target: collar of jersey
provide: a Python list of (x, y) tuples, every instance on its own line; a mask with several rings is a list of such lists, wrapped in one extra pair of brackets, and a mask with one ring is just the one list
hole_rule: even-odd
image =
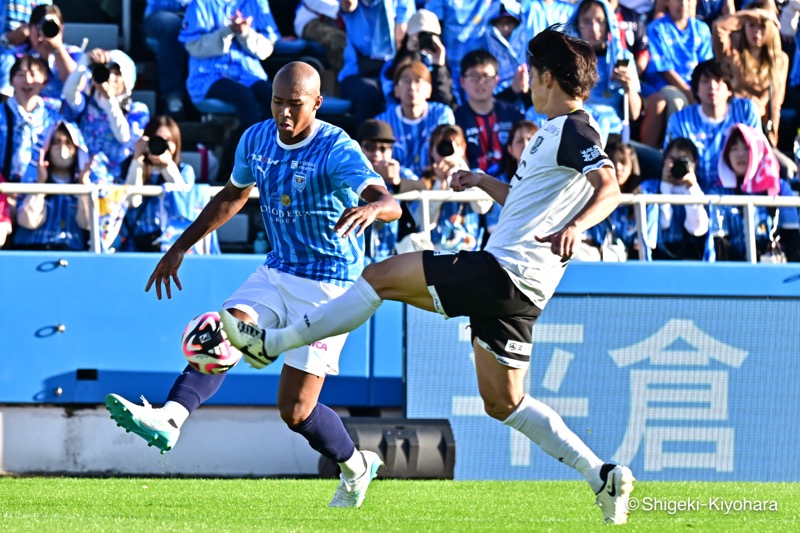
[(309, 144), (316, 136), (320, 128), (319, 121), (315, 119), (312, 127), (313, 129), (312, 133), (308, 137), (302, 141), (296, 144), (288, 145), (282, 142), (276, 131), (276, 139), (279, 146), (285, 150), (294, 150), (302, 148)]
[(396, 109), (396, 113), (399, 119), (403, 122), (409, 125), (415, 125), (419, 123), (426, 118), (430, 109), (430, 104), (428, 104), (423, 114), (419, 118), (415, 119), (410, 119), (404, 116), (402, 112), (402, 105), (397, 105)]

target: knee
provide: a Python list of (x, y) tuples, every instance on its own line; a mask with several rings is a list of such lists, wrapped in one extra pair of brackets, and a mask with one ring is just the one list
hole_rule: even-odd
[(278, 406), (281, 418), (289, 428), (294, 428), (304, 422), (309, 416), (313, 410), (313, 406), (310, 408), (301, 402), (294, 400), (281, 400), (279, 397)]
[[(383, 261), (368, 264), (362, 272), (362, 276), (382, 299), (384, 297), (385, 290), (390, 287), (391, 273), (387, 267), (387, 263)], [(390, 260), (388, 264), (392, 264)]]
[(491, 398), (483, 397), (484, 410), (488, 416), (497, 420), (502, 421), (506, 420), (516, 407), (516, 404), (505, 398), (495, 397), (497, 398)]

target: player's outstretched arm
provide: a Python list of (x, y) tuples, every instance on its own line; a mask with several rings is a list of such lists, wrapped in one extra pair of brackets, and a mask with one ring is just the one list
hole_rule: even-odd
[(463, 170), (459, 170), (453, 174), (451, 181), (451, 188), (455, 191), (459, 192), (473, 187), (477, 187), (487, 193), (497, 204), (504, 205), (510, 190), (510, 186), (488, 174)]
[(229, 181), (223, 189), (211, 199), (195, 220), (180, 236), (164, 255), (156, 266), (145, 287), (147, 293), (155, 283), (155, 289), (158, 300), (162, 299), (162, 283), (166, 291), (167, 298), (171, 300), (171, 280), (175, 281), (175, 285), (179, 290), (183, 290), (178, 275), (178, 270), (182, 262), (185, 252), (190, 249), (193, 245), (226, 222), (236, 214), (246, 202), (252, 186), (241, 188), (234, 185)]
[(551, 246), (551, 251), (558, 256), (568, 258), (572, 256), (576, 244), (580, 239), (584, 231), (594, 226), (607, 218), (619, 204), (620, 198), (620, 191), (615, 172), (611, 167), (606, 166), (590, 171), (585, 175), (595, 190), (591, 197), (584, 207), (560, 230), (552, 234), (543, 237), (535, 236), (536, 240), (540, 242), (549, 242)]
[(367, 227), (377, 219), (386, 222), (391, 222), (400, 218), (402, 213), (400, 205), (392, 196), (384, 186), (371, 185), (362, 190), (361, 197), (369, 203), (365, 205), (346, 209), (334, 227), (334, 231), (345, 237), (355, 230), (357, 236), (361, 236)]

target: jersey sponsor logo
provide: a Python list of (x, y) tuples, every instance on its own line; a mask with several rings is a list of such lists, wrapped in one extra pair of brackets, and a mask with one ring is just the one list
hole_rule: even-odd
[(582, 157), (585, 162), (593, 161), (600, 157), (602, 153), (599, 147), (596, 145), (580, 151)]
[(538, 137), (537, 137), (530, 151), (530, 154), (535, 154), (538, 149), (543, 142), (544, 138), (540, 136)]
[(249, 156), (251, 160), (256, 162), (265, 163), (269, 166), (276, 165), (282, 162), (279, 160), (273, 159), (269, 156), (265, 156), (253, 153)]
[(297, 172), (293, 174), (292, 182), (293, 186), (296, 191), (301, 192), (305, 189), (307, 181), (307, 175), (301, 172)]
[(544, 126), (544, 131), (553, 135), (558, 135), (560, 132), (559, 128), (552, 124), (549, 123)]
[(530, 356), (532, 352), (532, 344), (509, 340), (508, 340), (505, 347), (505, 351), (509, 353), (513, 353), (519, 355), (523, 355)]
[(327, 351), (328, 348), (326, 344), (322, 342), (318, 341), (309, 345), (310, 347), (318, 349), (323, 351)]

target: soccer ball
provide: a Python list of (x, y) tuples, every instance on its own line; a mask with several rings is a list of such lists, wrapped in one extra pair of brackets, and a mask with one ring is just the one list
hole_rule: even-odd
[(219, 374), (227, 371), (237, 364), (242, 357), (242, 353), (228, 342), (227, 337), (221, 325), (219, 314), (215, 312), (205, 312), (190, 321), (183, 333), (182, 340), (182, 351), (190, 366), (201, 373), (210, 374)]

